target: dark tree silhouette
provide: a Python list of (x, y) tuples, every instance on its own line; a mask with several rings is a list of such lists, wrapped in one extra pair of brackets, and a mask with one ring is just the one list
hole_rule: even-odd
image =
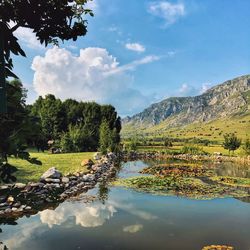
[(86, 35), (87, 29), (87, 21), (84, 17), (88, 14), (93, 16), (93, 12), (85, 7), (88, 0), (1, 0), (0, 7), (0, 112), (6, 112), (6, 77), (10, 76), (16, 78), (18, 77), (12, 72), (13, 66), (11, 54), (25, 56), (25, 54), (13, 33), (17, 28), (22, 27), (30, 28), (36, 36), (39, 41), (46, 46), (50, 43), (58, 44), (60, 39), (61, 41), (73, 39), (75, 42), (78, 37)]

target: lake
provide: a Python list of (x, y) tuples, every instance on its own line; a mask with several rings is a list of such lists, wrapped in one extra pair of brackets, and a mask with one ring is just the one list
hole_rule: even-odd
[[(53, 250), (79, 249), (96, 250), (139, 249), (200, 250), (203, 246), (215, 244), (234, 246), (236, 250), (250, 250), (250, 209), (249, 196), (243, 199), (223, 198), (208, 200), (196, 200), (183, 197), (156, 195), (116, 186), (108, 185), (103, 185), (83, 194), (77, 199), (62, 203), (54, 210), (45, 210), (29, 217), (23, 217), (15, 221), (3, 220), (1, 226), (1, 241), (10, 249)], [(230, 163), (216, 166), (217, 175), (223, 175), (249, 178), (250, 166), (240, 167)], [(140, 170), (154, 162), (135, 161), (122, 164), (118, 177), (125, 178), (139, 175)], [(85, 203), (87, 195), (98, 197), (93, 202)]]

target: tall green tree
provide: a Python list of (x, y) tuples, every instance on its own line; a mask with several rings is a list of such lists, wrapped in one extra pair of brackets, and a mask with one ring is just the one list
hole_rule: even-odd
[(20, 81), (16, 80), (7, 83), (8, 86), (7, 91), (7, 101), (9, 113), (5, 114), (0, 114), (0, 181), (8, 182), (9, 181), (15, 181), (16, 179), (12, 174), (18, 169), (8, 164), (8, 156), (13, 155), (25, 159), (34, 163), (40, 163), (35, 159), (31, 159), (28, 154), (25, 150), (27, 146), (27, 139), (33, 129), (32, 123), (30, 122), (25, 102), (26, 95), (26, 91), (23, 87)]
[(14, 35), (14, 31), (20, 27), (30, 28), (36, 36), (39, 41), (46, 46), (50, 43), (58, 44), (60, 39), (61, 41), (72, 39), (75, 41), (80, 36), (84, 36), (87, 31), (87, 20), (85, 19), (85, 15), (89, 14), (93, 17), (93, 12), (85, 7), (88, 0), (51, 0), (47, 1), (27, 0), (2, 0), (0, 4), (0, 102), (0, 112), (6, 112), (6, 86), (5, 77), (9, 76), (17, 78), (17, 76), (12, 72), (13, 66), (11, 54), (25, 56), (25, 52), (22, 50), (17, 38)]
[(39, 97), (37, 101), (34, 105), (32, 109), (32, 114), (36, 115), (39, 119), (40, 119), (41, 123), (42, 130), (47, 140), (51, 140), (52, 139), (54, 140), (59, 138), (62, 131), (66, 131), (67, 127), (66, 122), (66, 114), (64, 108), (60, 99), (56, 99), (54, 95), (49, 94), (44, 98)]
[(112, 133), (109, 127), (109, 125), (105, 118), (101, 124), (100, 129), (99, 147), (99, 149), (102, 154), (106, 154), (110, 148), (111, 144), (112, 137)]
[(233, 152), (240, 147), (241, 143), (241, 139), (240, 139), (233, 133), (229, 134), (225, 134), (224, 136), (224, 140), (223, 145), (224, 149), (225, 149), (229, 150), (229, 154), (232, 150)]

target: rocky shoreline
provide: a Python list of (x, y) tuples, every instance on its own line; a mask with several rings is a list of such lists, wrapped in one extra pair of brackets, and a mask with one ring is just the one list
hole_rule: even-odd
[(55, 207), (60, 203), (69, 198), (74, 197), (81, 193), (86, 192), (90, 189), (94, 188), (98, 182), (105, 181), (115, 176), (117, 171), (116, 164), (118, 162), (118, 158), (114, 153), (110, 153), (98, 159), (95, 164), (91, 160), (86, 164), (89, 171), (89, 173), (78, 173), (64, 176), (56, 169), (52, 167), (42, 175), (39, 182), (25, 184), (21, 183), (9, 184), (0, 186), (0, 217), (20, 217), (24, 215), (29, 215), (37, 213), (37, 212), (51, 207)]

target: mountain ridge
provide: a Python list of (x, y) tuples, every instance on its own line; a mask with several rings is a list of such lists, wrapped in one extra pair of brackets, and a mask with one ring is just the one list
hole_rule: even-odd
[(206, 123), (215, 120), (238, 115), (248, 114), (250, 111), (250, 74), (234, 78), (233, 80), (228, 80), (209, 89), (201, 95), (185, 97), (171, 97), (163, 100), (157, 103), (152, 104), (141, 112), (130, 117), (127, 117), (122, 120), (123, 128), (123, 133), (137, 128), (144, 129), (144, 130), (152, 127), (164, 122), (166, 129), (173, 127), (180, 127), (195, 123)]

